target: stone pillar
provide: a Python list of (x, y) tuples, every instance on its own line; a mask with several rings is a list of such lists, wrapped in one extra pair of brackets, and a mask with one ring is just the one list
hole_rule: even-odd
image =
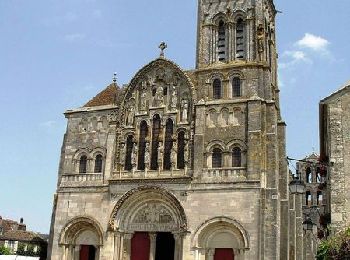
[(157, 234), (155, 233), (149, 233), (150, 243), (150, 253), (149, 260), (154, 260), (156, 255), (156, 242)]
[(215, 249), (208, 249), (206, 256), (206, 260), (214, 260)]
[(124, 234), (124, 240), (123, 238), (124, 242), (123, 240), (124, 243), (123, 258), (120, 259), (126, 260), (130, 260), (131, 256), (131, 240), (133, 236), (133, 234), (129, 233), (128, 234)]
[(182, 260), (183, 258), (183, 234), (174, 234), (175, 244), (175, 250), (174, 259), (177, 260)]
[(121, 234), (119, 233), (115, 233), (114, 236), (114, 241), (113, 260), (119, 260), (120, 258), (120, 254), (122, 249), (122, 245)]

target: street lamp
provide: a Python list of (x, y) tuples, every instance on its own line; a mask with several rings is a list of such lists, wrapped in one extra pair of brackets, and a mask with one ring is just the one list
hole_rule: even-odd
[(298, 176), (293, 176), (293, 180), (289, 183), (289, 189), (291, 194), (304, 194), (306, 189), (306, 187), (305, 183), (301, 180), (300, 180)]
[(313, 223), (310, 217), (307, 217), (303, 223), (303, 227), (305, 231), (313, 231), (313, 228), (315, 224)]

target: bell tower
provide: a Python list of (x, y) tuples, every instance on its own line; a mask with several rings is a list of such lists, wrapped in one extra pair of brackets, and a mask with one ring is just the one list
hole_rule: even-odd
[(222, 63), (257, 62), (266, 64), (270, 66), (271, 70), (275, 73), (276, 67), (275, 26), (275, 19), (276, 11), (272, 0), (198, 0), (197, 56), (196, 67), (201, 68)]

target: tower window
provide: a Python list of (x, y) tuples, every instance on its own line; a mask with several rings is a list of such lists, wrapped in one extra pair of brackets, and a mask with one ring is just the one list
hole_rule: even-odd
[(232, 167), (241, 167), (242, 165), (242, 157), (241, 159), (242, 155), (241, 150), (239, 147), (235, 147), (234, 149), (233, 147), (232, 156)]
[(182, 131), (178, 133), (178, 143), (177, 160), (177, 168), (180, 169), (184, 169), (185, 167), (185, 133), (186, 132)]
[(322, 203), (323, 201), (323, 195), (321, 191), (318, 191), (317, 194), (317, 205), (320, 206), (324, 203)]
[(221, 168), (222, 166), (222, 153), (221, 149), (217, 148), (216, 147), (213, 151), (212, 156), (212, 167), (215, 168)]
[(236, 28), (236, 58), (239, 59), (243, 59), (245, 54), (244, 34), (244, 23), (242, 19), (240, 19), (237, 21)]
[(133, 137), (134, 136), (130, 135), (127, 137), (126, 146), (125, 163), (124, 168), (125, 170), (130, 171), (132, 170), (132, 159), (133, 141)]
[(226, 32), (225, 23), (222, 21), (219, 22), (218, 35), (218, 57), (219, 61), (225, 61), (226, 59)]
[(146, 142), (146, 138), (148, 134), (148, 127), (146, 121), (142, 121), (140, 125), (140, 131), (139, 142), (138, 161), (138, 170), (145, 170), (145, 156)]
[(102, 155), (100, 154), (98, 154), (95, 159), (95, 163), (94, 172), (97, 173), (102, 173), (103, 159)]
[(151, 169), (153, 170), (157, 170), (158, 168), (158, 156), (159, 140), (161, 125), (161, 121), (159, 115), (155, 115), (153, 118), (152, 138), (152, 144), (151, 163)]
[(312, 204), (312, 196), (310, 191), (307, 191), (305, 197), (306, 195), (306, 204), (307, 206), (311, 206)]
[(170, 119), (168, 119), (166, 125), (165, 141), (164, 152), (164, 169), (166, 170), (170, 170), (171, 168), (171, 151), (173, 147), (173, 138), (172, 140), (173, 132), (173, 121)]
[(215, 79), (213, 82), (213, 98), (216, 99), (221, 99), (222, 96), (221, 81), (220, 79)]
[(306, 179), (307, 183), (312, 183), (312, 174), (311, 169), (312, 168), (308, 167), (306, 169)]
[(233, 77), (232, 84), (232, 96), (235, 97), (240, 97), (241, 95), (241, 82), (240, 78), (236, 77), (234, 79)]
[(87, 171), (87, 157), (88, 156), (84, 155), (80, 157), (79, 166), (79, 173), (86, 173)]

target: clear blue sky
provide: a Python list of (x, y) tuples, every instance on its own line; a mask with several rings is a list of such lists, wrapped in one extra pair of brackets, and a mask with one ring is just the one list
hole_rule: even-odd
[[(59, 156), (66, 123), (63, 113), (66, 109), (79, 107), (110, 83), (114, 71), (118, 72), (118, 83), (123, 84), (128, 83), (137, 70), (158, 56), (158, 43), (163, 40), (168, 43), (167, 57), (173, 60), (185, 69), (195, 68), (196, 0), (151, 0), (147, 1), (97, 0), (0, 0), (0, 113), (1, 117), (0, 138), (0, 216), (18, 220), (22, 216), (31, 230), (48, 233), (54, 192), (56, 187)], [(278, 14), (278, 42), (280, 70), (281, 105), (284, 118), (288, 124), (287, 155), (300, 158), (318, 149), (318, 101), (342, 86), (350, 77), (350, 28), (350, 0), (275, 0), (276, 8), (284, 13)]]

